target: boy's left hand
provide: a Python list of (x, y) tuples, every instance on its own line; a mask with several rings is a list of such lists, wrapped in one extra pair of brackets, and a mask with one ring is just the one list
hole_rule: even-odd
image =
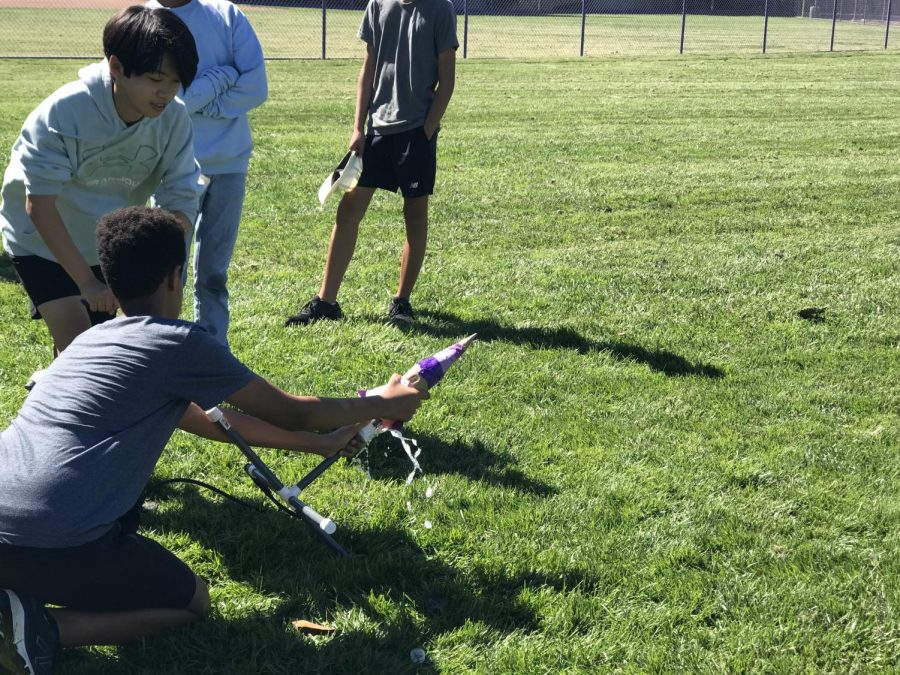
[(329, 450), (324, 450), (321, 454), (326, 457), (338, 454), (343, 457), (351, 458), (356, 456), (366, 445), (359, 433), (362, 429), (370, 423), (369, 421), (341, 427), (325, 435), (328, 439)]

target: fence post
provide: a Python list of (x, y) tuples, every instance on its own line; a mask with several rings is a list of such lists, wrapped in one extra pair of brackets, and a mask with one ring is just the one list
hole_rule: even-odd
[(463, 4), (464, 14), (464, 29), (463, 52), (463, 59), (467, 58), (468, 29), (468, 23), (469, 17), (468, 8), (468, 4), (467, 0), (464, 0)]
[(891, 18), (892, 4), (892, 0), (888, 0), (887, 11), (887, 15), (885, 35), (884, 49), (888, 49), (888, 41), (890, 24)]
[(681, 24), (680, 45), (679, 54), (683, 54), (684, 48), (685, 29), (686, 21), (686, 0), (682, 0), (682, 20)]
[(769, 19), (768, 10), (768, 0), (765, 0), (764, 5), (764, 29), (762, 45), (762, 53), (765, 54), (767, 45), (767, 39), (768, 17)]
[(322, 0), (322, 42), (321, 49), (322, 57), (321, 55), (322, 61), (326, 59), (326, 16), (326, 0)]
[(580, 56), (583, 57), (584, 55), (585, 33), (586, 19), (586, 0), (582, 0), (581, 5), (581, 25), (580, 48)]
[(835, 28), (836, 24), (837, 8), (837, 4), (838, 0), (833, 0), (833, 8), (832, 23), (831, 36), (830, 47), (829, 51), (833, 52), (834, 48)]

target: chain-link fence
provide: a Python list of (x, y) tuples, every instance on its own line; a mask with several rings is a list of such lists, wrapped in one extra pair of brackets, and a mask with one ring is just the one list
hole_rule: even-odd
[[(696, 54), (869, 50), (900, 47), (892, 35), (900, 12), (900, 0), (453, 0), (458, 14), (458, 30), (463, 58), (537, 58), (571, 56)], [(356, 35), (366, 0), (251, 0), (240, 5), (256, 28), (268, 58), (359, 58), (364, 48)], [(132, 3), (127, 0), (0, 0), (0, 57), (97, 57), (100, 53), (100, 35), (104, 22), (118, 9)]]

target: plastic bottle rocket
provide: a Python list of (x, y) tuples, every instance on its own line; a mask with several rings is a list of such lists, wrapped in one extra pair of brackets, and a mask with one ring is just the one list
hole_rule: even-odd
[[(424, 392), (437, 385), (449, 369), (460, 357), (475, 338), (477, 334), (473, 334), (428, 357), (421, 360), (411, 367), (402, 377), (401, 382)], [(400, 428), (402, 423), (392, 420), (376, 420), (359, 432), (366, 442), (382, 431), (391, 428)], [(362, 397), (379, 395), (387, 385), (383, 385), (370, 390), (361, 390), (357, 393)]]

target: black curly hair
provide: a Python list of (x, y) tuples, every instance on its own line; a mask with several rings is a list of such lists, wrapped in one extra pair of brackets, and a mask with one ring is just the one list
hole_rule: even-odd
[(177, 15), (165, 8), (150, 9), (144, 6), (134, 5), (122, 10), (108, 21), (103, 31), (103, 49), (106, 57), (116, 56), (122, 64), (125, 76), (139, 75), (158, 72), (165, 54), (169, 54), (175, 62), (182, 88), (186, 90), (195, 78), (199, 59), (195, 41), (189, 29)]
[(100, 264), (108, 286), (117, 299), (126, 301), (146, 297), (154, 293), (172, 269), (184, 265), (186, 254), (185, 231), (173, 214), (163, 209), (140, 206), (132, 206), (113, 211), (105, 215), (97, 222), (96, 235)]

